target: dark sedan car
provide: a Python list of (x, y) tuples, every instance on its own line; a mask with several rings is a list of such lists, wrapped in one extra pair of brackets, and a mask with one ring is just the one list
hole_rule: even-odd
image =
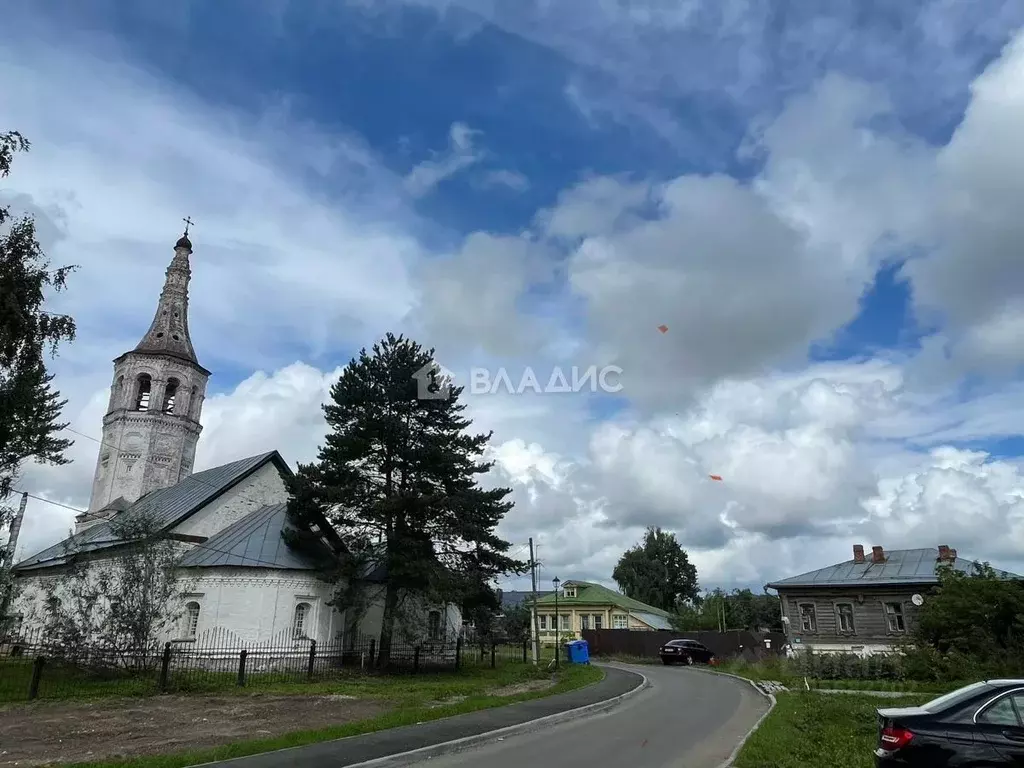
[(689, 665), (696, 663), (710, 664), (714, 663), (714, 655), (712, 651), (698, 641), (683, 639), (677, 639), (668, 642), (660, 648), (659, 654), (664, 664), (670, 664), (681, 663)]
[(879, 746), (875, 751), (876, 768), (975, 768), (1003, 766), (1024, 766), (1024, 680), (989, 680), (964, 687), (917, 707), (877, 709)]

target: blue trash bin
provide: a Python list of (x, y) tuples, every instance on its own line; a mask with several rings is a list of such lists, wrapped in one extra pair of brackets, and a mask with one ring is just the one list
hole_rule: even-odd
[(576, 640), (566, 644), (567, 657), (569, 662), (575, 664), (589, 664), (589, 647), (587, 641), (583, 640)]

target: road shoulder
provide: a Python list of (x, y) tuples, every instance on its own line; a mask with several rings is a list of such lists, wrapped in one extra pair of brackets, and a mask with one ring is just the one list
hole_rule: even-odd
[(454, 749), (461, 749), (486, 741), (605, 709), (640, 691), (647, 681), (639, 672), (601, 664), (606, 674), (602, 680), (586, 687), (560, 694), (418, 724), (368, 734), (232, 759), (203, 765), (230, 768), (276, 768), (284, 763), (299, 768), (343, 768), (372, 765), (377, 768), (390, 764), (399, 765), (414, 757), (421, 760)]

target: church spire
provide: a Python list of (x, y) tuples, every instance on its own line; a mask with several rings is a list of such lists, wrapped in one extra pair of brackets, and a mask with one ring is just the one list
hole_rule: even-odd
[(187, 233), (191, 220), (187, 217), (185, 231), (174, 247), (174, 255), (166, 272), (165, 284), (160, 296), (155, 316), (149, 329), (133, 351), (146, 354), (164, 354), (194, 363), (198, 362), (189, 333), (188, 320), (188, 290), (191, 274), (189, 258), (192, 252), (192, 245)]

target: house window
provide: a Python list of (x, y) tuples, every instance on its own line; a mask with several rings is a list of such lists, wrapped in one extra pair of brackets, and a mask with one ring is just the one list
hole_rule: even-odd
[(152, 380), (149, 374), (142, 373), (138, 376), (136, 384), (136, 394), (134, 404), (134, 410), (144, 411), (148, 410), (150, 400), (152, 385)]
[(602, 629), (603, 620), (603, 616), (599, 615), (593, 615), (593, 625), (595, 630), (599, 630)]
[(801, 621), (801, 631), (807, 633), (816, 633), (816, 615), (815, 608), (813, 604), (804, 603), (799, 605)]
[(200, 613), (200, 606), (198, 602), (193, 601), (186, 603), (185, 610), (184, 638), (189, 639), (195, 639), (197, 634), (198, 624)]
[(547, 630), (547, 615), (539, 615), (538, 620), (539, 618), (539, 630)]
[(296, 605), (293, 623), (293, 636), (296, 638), (303, 638), (307, 636), (307, 631), (306, 624), (311, 607), (309, 603), (302, 602)]
[(852, 604), (838, 604), (836, 608), (837, 612), (837, 624), (839, 633), (847, 634), (851, 634), (855, 633), (854, 624), (853, 608)]
[(562, 631), (566, 631), (570, 630), (570, 616), (567, 614), (561, 614), (560, 617), (560, 628)]
[(590, 617), (587, 615), (580, 615), (580, 626), (581, 630), (586, 630), (590, 629), (589, 622)]
[(901, 633), (905, 632), (905, 624), (902, 604), (897, 602), (885, 603), (885, 610), (889, 632), (894, 633)]
[(180, 384), (177, 378), (169, 378), (165, 387), (164, 401), (162, 410), (166, 413), (174, 413), (175, 402)]
[(564, 597), (569, 598), (575, 598), (577, 595), (577, 591), (575, 586), (566, 586), (564, 589)]
[(628, 625), (627, 624), (627, 616), (620, 614), (616, 614), (612, 616), (612, 629), (626, 629)]
[(429, 639), (432, 641), (437, 641), (441, 639), (441, 611), (434, 610), (429, 612), (428, 617), (428, 627)]

